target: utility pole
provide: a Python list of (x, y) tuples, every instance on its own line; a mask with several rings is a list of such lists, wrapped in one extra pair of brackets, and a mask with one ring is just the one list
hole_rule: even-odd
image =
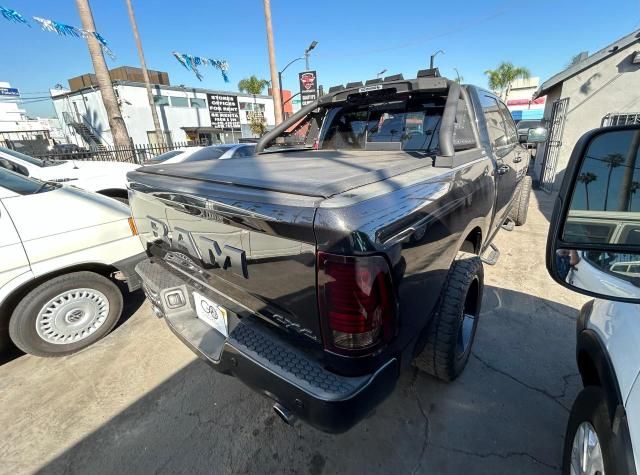
[[(93, 35), (87, 35), (86, 39), (88, 46), (96, 77), (108, 118), (114, 145), (118, 147), (126, 147), (130, 146), (129, 136), (117, 101), (109, 73), (100, 44)], [(96, 30), (94, 21), (89, 3), (89, 0), (76, 0), (76, 3), (83, 29), (89, 32), (95, 32)]]
[(283, 120), (280, 84), (278, 80), (278, 70), (277, 70), (273, 37), (270, 0), (263, 0), (264, 4), (264, 8), (266, 25), (269, 60), (271, 80), (272, 98), (273, 96), (275, 119), (276, 125), (280, 124)]
[(155, 130), (157, 145), (161, 146), (165, 146), (165, 137), (161, 127), (157, 112), (145, 59), (136, 21), (133, 6), (131, 0), (126, 0), (129, 16), (141, 66), (143, 77), (147, 92), (148, 100), (152, 115), (153, 122)]

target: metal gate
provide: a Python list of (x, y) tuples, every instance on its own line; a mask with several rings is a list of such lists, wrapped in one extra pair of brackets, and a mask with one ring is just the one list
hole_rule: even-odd
[(552, 192), (555, 179), (557, 162), (558, 157), (562, 144), (562, 139), (564, 130), (565, 120), (569, 102), (569, 97), (554, 100), (552, 107), (551, 119), (548, 125), (549, 127), (548, 139), (545, 147), (542, 164), (540, 183), (540, 187), (547, 192)]

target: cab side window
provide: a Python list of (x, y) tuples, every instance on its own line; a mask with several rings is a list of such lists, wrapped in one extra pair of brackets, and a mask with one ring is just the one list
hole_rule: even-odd
[(511, 114), (506, 105), (502, 102), (498, 100), (498, 106), (501, 113), (503, 117), (505, 127), (509, 143), (514, 144), (518, 144), (518, 139), (517, 130)]
[(482, 94), (481, 93), (480, 98), (486, 121), (489, 136), (494, 149), (507, 145), (509, 141), (506, 131), (504, 117), (500, 110), (496, 99), (488, 95)]

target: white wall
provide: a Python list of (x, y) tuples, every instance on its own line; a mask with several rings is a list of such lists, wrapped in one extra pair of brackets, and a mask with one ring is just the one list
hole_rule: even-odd
[(607, 113), (616, 112), (640, 112), (640, 65), (631, 65), (630, 60), (630, 55), (639, 49), (636, 43), (630, 47), (621, 50), (603, 61), (580, 73), (570, 78), (552, 90), (554, 97), (548, 96), (545, 111), (545, 119), (550, 119), (553, 99), (569, 97), (569, 102), (561, 148), (559, 153), (556, 171), (555, 189), (558, 188), (573, 149), (579, 138), (586, 132), (592, 129), (600, 127), (603, 118)]

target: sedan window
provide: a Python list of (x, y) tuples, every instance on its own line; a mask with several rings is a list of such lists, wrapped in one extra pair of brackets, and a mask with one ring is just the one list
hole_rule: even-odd
[(45, 182), (31, 178), (26, 177), (16, 173), (0, 168), (0, 187), (21, 195), (27, 195), (39, 193), (59, 188), (61, 185), (55, 183)]

